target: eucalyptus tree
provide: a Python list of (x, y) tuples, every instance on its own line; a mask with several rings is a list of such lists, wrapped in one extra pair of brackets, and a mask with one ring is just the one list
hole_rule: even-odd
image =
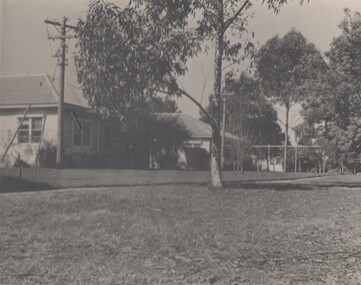
[(284, 172), (286, 172), (287, 158), (287, 152), (289, 125), (289, 114), (291, 107), (305, 99), (307, 89), (311, 82), (317, 79), (320, 73), (327, 68), (327, 66), (321, 54), (311, 42), (310, 44), (301, 33), (295, 30), (292, 30), (282, 37), (276, 36), (267, 41), (265, 45), (261, 47), (257, 55), (256, 63), (258, 76), (260, 80), (264, 94), (269, 97), (274, 101), (285, 107), (285, 113), (286, 117), (285, 121), (284, 158)]
[[(251, 9), (256, 0), (130, 0), (128, 5), (122, 8), (101, 0), (94, 0), (90, 5), (86, 21), (80, 21), (78, 27), (78, 44), (79, 52), (76, 59), (79, 80), (90, 103), (106, 115), (113, 114), (124, 120), (140, 112), (139, 107), (146, 97), (153, 96), (158, 92), (188, 97), (195, 104), (209, 117), (212, 128), (211, 174), (213, 187), (222, 187), (222, 182), (220, 164), (220, 140), (222, 65), (224, 60), (239, 60), (242, 49), (246, 53), (251, 52), (253, 45), (248, 41), (244, 43), (232, 42), (232, 38), (240, 39), (247, 30), (247, 21), (252, 14)], [(184, 75), (187, 71), (187, 60), (203, 51), (209, 49), (210, 45), (214, 46), (214, 78), (213, 91), (216, 110), (211, 117), (197, 100), (177, 84), (177, 77)], [(258, 0), (277, 12), (288, 0)]]
[[(236, 151), (240, 169), (243, 175), (245, 157), (254, 153), (253, 144), (280, 144), (282, 135), (280, 126), (277, 123), (277, 113), (261, 92), (260, 93), (259, 82), (243, 71), (239, 77), (227, 76), (225, 81), (224, 92), (227, 94), (225, 98), (225, 126), (227, 131), (237, 136), (239, 140), (233, 144)], [(215, 110), (215, 103), (211, 94), (207, 110), (209, 114), (213, 114)], [(201, 114), (201, 120), (208, 122), (207, 118)]]
[(361, 54), (361, 15), (358, 11), (353, 13), (349, 10), (345, 8), (345, 16), (339, 26), (341, 33), (339, 36), (334, 38), (326, 55), (328, 59), (329, 67), (323, 74), (320, 80), (311, 85), (309, 95), (303, 103), (304, 109), (303, 114), (306, 120), (310, 123), (322, 126), (323, 130), (320, 135), (327, 146), (334, 146), (326, 148), (326, 152), (329, 158), (330, 163), (335, 167), (339, 165), (349, 167), (356, 170), (361, 170), (361, 150), (360, 146), (361, 136)]
[[(281, 131), (280, 127), (277, 123), (277, 114), (273, 107), (266, 99), (260, 91), (259, 84), (256, 80), (245, 73), (242, 73), (239, 78), (227, 78), (225, 88), (228, 95), (226, 102), (226, 124), (230, 132), (240, 137), (241, 167), (242, 174), (244, 169), (243, 165), (246, 152), (250, 153), (254, 153), (253, 145), (258, 144), (262, 145), (269, 144), (277, 144), (281, 142)], [(258, 149), (258, 155), (263, 154), (262, 149)]]

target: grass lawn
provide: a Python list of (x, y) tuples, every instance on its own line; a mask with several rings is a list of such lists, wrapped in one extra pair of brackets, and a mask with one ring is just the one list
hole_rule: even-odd
[(324, 187), (305, 190), (289, 185), (287, 189), (260, 185), (252, 189), (239, 187), (218, 191), (208, 191), (205, 186), (189, 185), (144, 186), (90, 189), (63, 190), (44, 192), (0, 194), (0, 284), (352, 284), (361, 284), (361, 188)]

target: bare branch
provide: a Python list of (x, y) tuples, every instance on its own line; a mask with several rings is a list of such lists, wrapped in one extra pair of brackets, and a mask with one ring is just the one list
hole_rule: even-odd
[(185, 91), (185, 88), (182, 82), (180, 82), (182, 81), (177, 78), (177, 80), (176, 78), (177, 81), (181, 86)]
[(289, 124), (291, 127), (295, 125), (294, 124), (303, 118), (304, 117), (300, 116), (298, 118), (289, 123)]
[(247, 6), (250, 2), (250, 0), (246, 0), (244, 3), (232, 17), (227, 20), (226, 21), (224, 26), (224, 30), (225, 32), (228, 28), (240, 14)]
[(212, 126), (216, 125), (216, 123), (213, 117), (210, 116), (210, 115), (204, 107), (188, 93), (184, 90), (177, 88), (180, 93), (189, 99), (195, 104), (199, 107), (199, 108), (206, 116), (209, 120), (211, 122)]
[(239, 64), (236, 62), (232, 62), (234, 63), (231, 63), (223, 67), (222, 70), (223, 71), (229, 67), (235, 64)]
[(285, 123), (278, 118), (277, 119), (284, 127), (285, 125)]

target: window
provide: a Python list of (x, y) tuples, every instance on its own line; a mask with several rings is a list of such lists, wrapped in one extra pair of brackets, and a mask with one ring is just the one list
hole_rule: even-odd
[[(20, 127), (18, 134), (18, 142), (21, 143), (28, 143), (30, 142), (29, 137), (29, 119), (24, 119), (21, 126)], [(19, 125), (21, 121), (21, 119), (20, 118), (19, 121)]]
[(42, 129), (42, 118), (32, 118), (31, 121), (31, 142), (40, 142), (41, 133)]
[[(38, 143), (40, 140), (42, 128), (42, 117), (33, 117), (29, 118), (25, 118), (23, 121), (18, 133), (18, 142), (21, 143)], [(21, 121), (21, 118), (18, 119), (19, 125)]]
[(89, 121), (77, 120), (78, 121), (73, 121), (73, 144), (76, 146), (90, 146), (91, 142), (91, 124)]

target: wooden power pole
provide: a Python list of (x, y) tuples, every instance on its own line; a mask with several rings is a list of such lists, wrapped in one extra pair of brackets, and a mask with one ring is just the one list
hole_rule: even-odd
[(67, 36), (67, 29), (72, 29), (76, 31), (77, 27), (67, 24), (67, 19), (68, 18), (64, 17), (62, 22), (53, 21), (49, 20), (45, 20), (45, 24), (50, 24), (54, 26), (61, 26), (59, 31), (60, 35), (56, 36), (49, 36), (48, 38), (53, 40), (58, 39), (61, 41), (59, 59), (60, 59), (59, 63), (60, 69), (59, 85), (58, 104), (58, 112), (57, 145), (56, 162), (58, 167), (62, 168), (63, 165), (64, 137), (63, 133), (64, 129), (64, 119), (63, 117), (64, 113), (63, 108), (64, 110), (65, 83), (65, 78), (66, 56), (66, 40), (75, 37), (73, 36)]

